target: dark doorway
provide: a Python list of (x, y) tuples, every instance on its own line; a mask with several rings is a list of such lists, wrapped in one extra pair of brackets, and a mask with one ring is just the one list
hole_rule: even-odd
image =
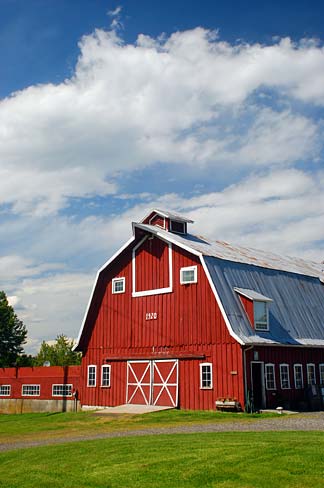
[(264, 400), (264, 385), (263, 362), (251, 362), (251, 376), (253, 404), (255, 410), (259, 410), (265, 407)]

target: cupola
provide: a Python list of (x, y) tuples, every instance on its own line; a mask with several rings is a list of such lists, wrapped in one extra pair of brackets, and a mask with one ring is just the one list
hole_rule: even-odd
[(161, 228), (166, 231), (177, 234), (186, 235), (187, 233), (187, 223), (193, 223), (193, 221), (180, 215), (166, 211), (161, 210), (157, 209), (153, 209), (142, 221), (143, 224), (152, 225)]

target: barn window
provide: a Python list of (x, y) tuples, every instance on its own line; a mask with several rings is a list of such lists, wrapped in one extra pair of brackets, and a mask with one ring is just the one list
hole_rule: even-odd
[(307, 384), (310, 385), (315, 385), (316, 383), (316, 377), (315, 368), (315, 364), (313, 364), (309, 363), (308, 365), (307, 363)]
[(90, 387), (95, 387), (96, 385), (96, 365), (88, 365), (88, 371), (87, 386)]
[(269, 390), (274, 390), (276, 389), (275, 372), (274, 364), (266, 364), (265, 367), (265, 379), (266, 389)]
[(40, 396), (40, 385), (34, 384), (24, 384), (26, 385), (22, 385), (22, 396)]
[(213, 387), (212, 374), (212, 364), (210, 363), (201, 363), (200, 366), (200, 388), (203, 389), (212, 389)]
[(186, 234), (186, 223), (173, 220), (170, 220), (170, 231), (175, 233), (182, 234)]
[(197, 266), (192, 266), (190, 267), (184, 267), (180, 269), (180, 283), (183, 284), (197, 283)]
[(11, 385), (0, 385), (0, 396), (10, 396), (11, 392)]
[(290, 389), (290, 384), (289, 365), (287, 364), (280, 364), (280, 377), (281, 389)]
[(72, 384), (53, 384), (52, 387), (52, 396), (72, 396)]
[(254, 314), (254, 320), (255, 330), (262, 331), (268, 331), (269, 329), (268, 310), (268, 306), (267, 302), (261, 301), (255, 301), (253, 302)]
[(102, 365), (101, 372), (101, 386), (104, 387), (110, 387), (111, 366), (109, 365)]
[(319, 364), (319, 372), (320, 384), (323, 385), (324, 385), (324, 364)]
[(303, 389), (304, 384), (303, 377), (303, 368), (302, 364), (295, 364), (294, 367), (294, 378), (295, 388), (298, 389)]
[(113, 294), (124, 293), (125, 291), (125, 278), (123, 277), (119, 278), (114, 278), (112, 281), (112, 292)]

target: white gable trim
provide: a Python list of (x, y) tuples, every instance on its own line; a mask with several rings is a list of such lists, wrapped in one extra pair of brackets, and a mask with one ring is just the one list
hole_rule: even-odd
[(88, 314), (90, 307), (98, 281), (101, 272), (113, 261), (135, 240), (135, 236), (132, 236), (110, 259), (100, 268), (96, 275), (95, 283), (94, 283), (90, 296), (81, 326), (77, 339), (76, 343), (73, 348), (73, 350), (75, 350), (79, 344), (83, 331)]
[[(135, 228), (137, 227), (151, 234), (155, 235), (165, 242), (173, 244), (185, 250), (191, 254), (198, 256), (202, 265), (222, 315), (230, 335), (241, 345), (245, 345), (241, 338), (234, 332), (216, 289), (204, 260), (204, 255), (200, 252), (172, 238), (172, 234), (165, 236), (166, 232), (162, 235), (157, 228), (148, 230), (144, 228), (140, 224), (132, 223), (134, 235), (103, 265), (97, 273), (95, 283), (92, 290), (84, 317), (77, 340), (76, 344), (72, 350), (76, 349), (80, 341), (93, 297), (99, 277), (101, 272), (115, 260), (135, 239)], [(151, 293), (146, 292), (146, 294), (164, 293), (160, 290), (152, 290)], [(171, 260), (172, 258), (172, 250), (169, 246), (169, 254), (171, 251)], [(172, 272), (171, 270), (170, 281), (172, 284)], [(165, 291), (168, 292), (170, 287)], [(134, 281), (133, 283), (133, 291), (134, 289)], [(170, 254), (169, 256), (169, 263), (170, 261)], [(134, 272), (133, 274), (133, 281), (134, 279)], [(141, 291), (136, 293), (142, 293)]]

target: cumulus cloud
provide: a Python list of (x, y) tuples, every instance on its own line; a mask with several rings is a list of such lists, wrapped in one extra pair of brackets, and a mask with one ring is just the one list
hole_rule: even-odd
[[(295, 44), (287, 38), (267, 46), (256, 44), (229, 44), (218, 38), (217, 33), (198, 28), (155, 39), (140, 34), (135, 44), (125, 44), (115, 31), (97, 30), (80, 41), (80, 54), (74, 75), (63, 83), (29, 87), (0, 102), (0, 204), (11, 204), (15, 212), (40, 214), (55, 213), (67, 205), (69, 198), (111, 194), (118, 190), (118, 179), (123, 173), (154, 165), (157, 161), (173, 164), (210, 165), (216, 169), (226, 162), (256, 166), (291, 163), (302, 158), (318, 158), (322, 147), (322, 132), (309, 115), (295, 112), (291, 105), (293, 99), (322, 107), (324, 103), (324, 50), (319, 44), (305, 41)], [(251, 100), (252, 95), (265, 89), (272, 89), (274, 96), (285, 100), (285, 107), (265, 108)], [(114, 19), (118, 17), (120, 10), (119, 6), (111, 14)]]
[[(126, 44), (120, 34), (120, 6), (108, 13), (112, 21), (111, 31), (97, 30), (79, 41), (80, 55), (72, 77), (63, 83), (30, 86), (0, 101), (0, 211), (4, 224), (0, 228), (0, 286), (7, 291), (29, 329), (29, 348), (34, 351), (43, 339), (52, 340), (60, 333), (76, 338), (97, 270), (131, 235), (130, 221), (139, 220), (153, 207), (173, 209), (196, 220), (192, 231), (213, 238), (288, 254), (324, 260), (324, 173), (316, 166), (323, 161), (324, 53), (322, 44), (309, 40), (294, 43), (288, 39), (280, 39), (269, 45), (223, 42), (218, 33), (199, 28), (156, 38), (140, 35), (134, 44)], [(179, 181), (179, 188), (173, 193), (162, 187), (156, 195), (149, 187), (157, 164), (172, 169), (172, 179)], [(199, 174), (200, 194), (182, 193), (181, 181), (189, 166)], [(111, 203), (111, 207), (83, 211), (82, 204), (98, 197)], [(204, 191), (204, 183), (215, 179), (215, 188)], [(137, 185), (128, 183), (137, 171), (140, 176)], [(227, 179), (223, 176), (230, 167), (234, 180)]]

